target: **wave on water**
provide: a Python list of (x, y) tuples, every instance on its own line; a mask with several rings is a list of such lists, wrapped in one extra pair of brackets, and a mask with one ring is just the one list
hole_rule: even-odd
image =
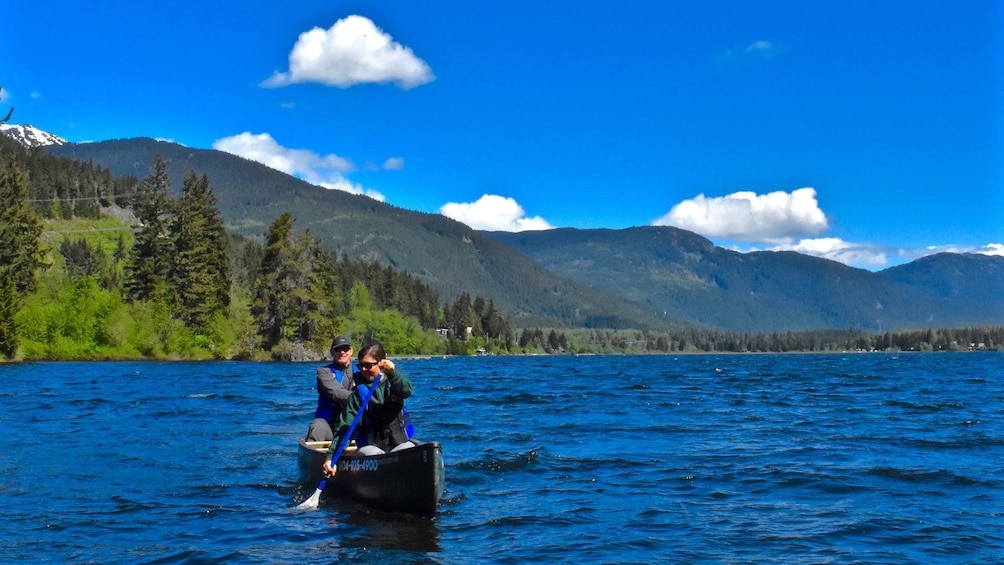
[(489, 449), (483, 458), (459, 462), (451, 465), (451, 469), (462, 471), (473, 470), (495, 472), (503, 472), (523, 470), (532, 465), (539, 460), (541, 450), (537, 449), (519, 453), (498, 453), (493, 450)]
[(95, 363), (58, 365), (59, 384), (37, 366), (0, 366), (5, 385), (0, 397), (0, 509), (0, 554), (8, 561), (85, 562), (350, 562), (819, 563), (992, 563), (1004, 556), (1001, 462), (1004, 458), (1004, 363), (997, 353), (964, 354), (604, 356), (400, 360), (416, 388), (407, 404), (420, 439), (442, 443), (446, 468), (445, 492), (436, 517), (418, 521), (335, 500), (312, 512), (296, 511), (296, 499), (317, 485), (298, 485), (297, 444), (314, 412), (313, 366), (276, 363)]

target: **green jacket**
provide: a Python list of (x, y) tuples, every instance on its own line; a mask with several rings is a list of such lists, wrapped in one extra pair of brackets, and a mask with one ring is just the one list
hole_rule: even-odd
[[(412, 395), (412, 385), (406, 374), (393, 370), (383, 373), (386, 378), (381, 380), (353, 434), (358, 446), (373, 445), (387, 451), (408, 440), (403, 419), (404, 400)], [(368, 394), (369, 386), (361, 383), (361, 373), (357, 372), (352, 376), (357, 385), (347, 400), (334, 429), (334, 437), (327, 454), (327, 460), (331, 460), (347, 433), (360, 409), (364, 396)]]

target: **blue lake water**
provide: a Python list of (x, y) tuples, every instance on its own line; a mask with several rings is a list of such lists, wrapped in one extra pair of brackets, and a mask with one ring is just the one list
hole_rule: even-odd
[(416, 386), (409, 407), (419, 438), (443, 443), (447, 477), (445, 498), (435, 519), (379, 513), (339, 502), (313, 511), (296, 510), (296, 443), (314, 411), (313, 364), (197, 363), (45, 363), (0, 366), (0, 558), (5, 562), (203, 562), (274, 563), (351, 561), (448, 563), (553, 561), (614, 562), (966, 563), (1004, 559), (1004, 353), (871, 354), (527, 357), (492, 357), (398, 360)]

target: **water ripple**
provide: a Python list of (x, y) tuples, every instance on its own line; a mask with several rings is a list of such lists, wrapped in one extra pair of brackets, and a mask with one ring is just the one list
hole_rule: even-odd
[(237, 363), (65, 363), (0, 365), (4, 386), (0, 394), (0, 509), (0, 549), (6, 561), (202, 563), (386, 562), (459, 563), (591, 562), (840, 563), (996, 562), (1004, 553), (1004, 481), (1000, 476), (1004, 452), (1004, 355), (982, 354), (737, 355), (403, 359), (398, 363), (416, 385), (408, 406), (420, 438), (442, 442), (447, 466), (446, 493), (436, 518), (417, 520), (335, 501), (313, 512), (294, 509), (304, 490), (296, 482), (295, 443), (312, 415), (313, 364)]

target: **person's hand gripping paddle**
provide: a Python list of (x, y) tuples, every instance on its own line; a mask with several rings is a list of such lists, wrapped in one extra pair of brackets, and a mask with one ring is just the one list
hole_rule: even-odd
[[(381, 379), (384, 375), (380, 374), (370, 386), (354, 419), (332, 458), (332, 464), (336, 465), (340, 456), (351, 440), (353, 432), (361, 418), (372, 396), (380, 383)], [(327, 478), (323, 478), (319, 483), (313, 495), (296, 507), (299, 509), (314, 509), (318, 507), (321, 494), (325, 487)]]

